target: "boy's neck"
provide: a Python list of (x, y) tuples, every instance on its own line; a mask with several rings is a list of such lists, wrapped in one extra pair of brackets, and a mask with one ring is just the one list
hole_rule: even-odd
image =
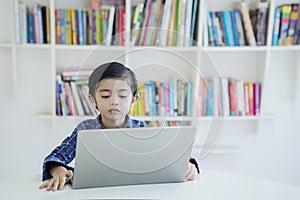
[(127, 119), (128, 119), (126, 115), (124, 119), (124, 120), (117, 121), (113, 120), (106, 120), (101, 117), (100, 118), (101, 124), (106, 128), (125, 128), (125, 127), (127, 123)]

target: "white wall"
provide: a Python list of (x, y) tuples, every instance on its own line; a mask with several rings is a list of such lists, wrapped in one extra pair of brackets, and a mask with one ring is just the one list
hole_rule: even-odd
[[(295, 185), (300, 186), (300, 162), (298, 153), (300, 153), (300, 132), (298, 126), (299, 122), (298, 113), (300, 113), (300, 101), (291, 102), (289, 108), (286, 112), (279, 114), (273, 119), (262, 121), (259, 132), (256, 132), (256, 122), (245, 123), (237, 122), (226, 123), (224, 127), (220, 144), (235, 143), (240, 147), (235, 154), (211, 154), (201, 161), (201, 168), (217, 169), (237, 172), (269, 178)], [(45, 120), (37, 119), (34, 114), (35, 106), (34, 102), (35, 96), (29, 95), (36, 86), (29, 79), (23, 78), (22, 74), (18, 74), (18, 85), (19, 90), (16, 97), (13, 96), (11, 78), (11, 70), (8, 65), (2, 65), (0, 76), (0, 97), (1, 101), (0, 108), (1, 137), (0, 142), (1, 161), (0, 170), (0, 177), (4, 177), (8, 178), (13, 175), (29, 175), (41, 173), (41, 166), (43, 158), (67, 135), (71, 133), (72, 125), (69, 125), (70, 132), (64, 133), (61, 132), (51, 133), (51, 122)], [(47, 93), (47, 87), (44, 92)]]

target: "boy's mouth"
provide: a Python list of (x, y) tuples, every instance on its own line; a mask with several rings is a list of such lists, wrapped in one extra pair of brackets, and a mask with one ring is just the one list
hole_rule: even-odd
[(113, 108), (108, 110), (110, 111), (108, 112), (113, 113), (117, 113), (121, 111), (117, 110), (119, 109)]

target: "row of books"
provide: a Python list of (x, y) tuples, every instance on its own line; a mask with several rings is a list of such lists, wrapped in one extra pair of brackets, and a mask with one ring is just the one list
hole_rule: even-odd
[(96, 110), (89, 100), (88, 95), (89, 88), (88, 87), (88, 79), (93, 70), (93, 68), (84, 67), (82, 68), (69, 67), (64, 69), (61, 74), (56, 75), (56, 115), (58, 116), (79, 115), (77, 116), (90, 115), (96, 115), (97, 111)]
[(299, 4), (285, 4), (275, 8), (274, 19), (273, 31), (272, 38), (272, 44), (273, 46), (284, 45), (293, 45), (300, 44), (300, 16), (299, 18), (300, 13)]
[(256, 116), (260, 115), (260, 98), (261, 90), (260, 83), (245, 82), (241, 80), (226, 78), (214, 78), (210, 79), (201, 77), (200, 82), (199, 88), (198, 107), (198, 115), (201, 116)]
[(81, 45), (94, 44), (117, 45), (125, 45), (125, 10), (124, 5), (119, 6), (111, 5), (103, 5), (98, 9), (56, 9), (56, 44), (66, 44)]
[(258, 1), (258, 9), (249, 10), (247, 5), (245, 2), (241, 2), (240, 9), (232, 11), (225, 10), (219, 11), (212, 11), (208, 12), (207, 19), (208, 42), (209, 46), (243, 46), (248, 45), (252, 46), (261, 45), (265, 45), (266, 41), (268, 18), (268, 2), (263, 0)]
[(38, 3), (34, 3), (33, 7), (30, 8), (22, 2), (18, 0), (15, 0), (14, 5), (14, 11), (15, 39), (17, 44), (22, 43), (33, 43), (46, 44), (50, 44), (50, 11), (49, 6), (43, 6)]
[(147, 126), (150, 127), (169, 127), (176, 126), (180, 126), (183, 124), (179, 121), (162, 121), (164, 122), (160, 121), (144, 121)]
[(146, 1), (137, 4), (132, 10), (133, 16), (132, 14), (131, 27), (132, 30), (131, 35), (131, 45), (164, 46), (192, 46), (193, 42), (197, 40), (197, 20), (199, 0), (144, 0)]
[(193, 84), (189, 82), (185, 82), (181, 80), (177, 79), (172, 82), (164, 82), (151, 81), (144, 83), (140, 83), (138, 91), (139, 99), (131, 109), (130, 111), (130, 115), (137, 116), (188, 116), (192, 115), (192, 110), (193, 88)]

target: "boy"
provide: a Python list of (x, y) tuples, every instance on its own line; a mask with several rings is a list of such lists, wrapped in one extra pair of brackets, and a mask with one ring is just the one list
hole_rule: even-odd
[[(137, 101), (137, 81), (133, 72), (122, 64), (117, 62), (110, 62), (99, 66), (91, 73), (89, 80), (89, 99), (95, 107), (100, 113), (96, 119), (89, 119), (79, 123), (70, 136), (63, 140), (62, 144), (54, 149), (45, 159), (43, 165), (43, 181), (46, 181), (38, 188), (56, 191), (57, 189), (62, 190), (67, 180), (71, 179), (73, 176), (73, 168), (69, 167), (67, 164), (71, 162), (75, 157), (77, 133), (79, 130), (86, 129), (122, 128), (136, 128), (145, 127), (144, 122), (130, 118), (127, 114), (130, 108)], [(189, 180), (195, 179), (199, 171), (198, 165), (195, 159), (191, 158), (185, 178)]]

